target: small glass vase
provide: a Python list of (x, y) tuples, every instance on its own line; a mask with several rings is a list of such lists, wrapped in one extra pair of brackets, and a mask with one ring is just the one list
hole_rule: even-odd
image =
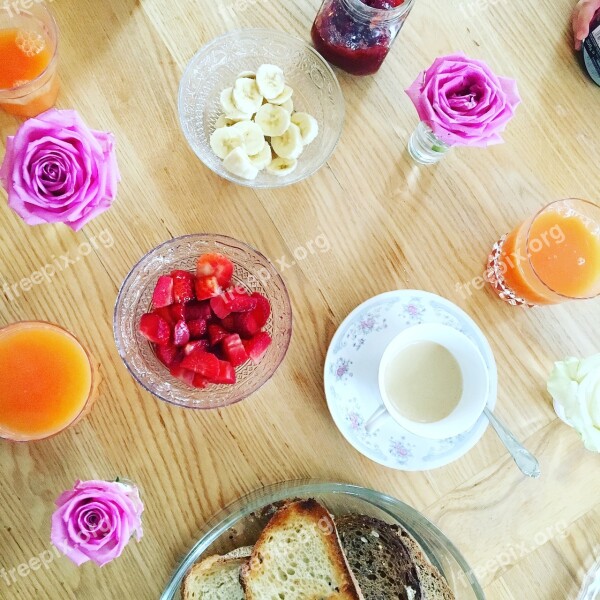
[(452, 147), (438, 138), (430, 127), (424, 122), (420, 122), (410, 139), (408, 147), (411, 157), (418, 163), (422, 165), (431, 165), (440, 161)]

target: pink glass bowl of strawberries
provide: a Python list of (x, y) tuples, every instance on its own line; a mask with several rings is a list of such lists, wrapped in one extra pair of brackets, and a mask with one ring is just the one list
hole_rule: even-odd
[(285, 284), (270, 261), (256, 250), (233, 238), (211, 234), (198, 234), (173, 239), (152, 250), (133, 268), (122, 285), (115, 308), (114, 331), (117, 348), (127, 368), (142, 386), (160, 399), (182, 407), (201, 409), (221, 408), (243, 400), (269, 380), (283, 360), (290, 342), (292, 327), (292, 311)]

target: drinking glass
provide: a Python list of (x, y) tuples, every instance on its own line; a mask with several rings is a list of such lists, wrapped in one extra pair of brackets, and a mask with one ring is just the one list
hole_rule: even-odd
[[(25, 45), (29, 52), (33, 52), (30, 58), (42, 52), (46, 53), (43, 70), (31, 79), (15, 81), (11, 88), (0, 88), (0, 108), (10, 114), (27, 118), (35, 116), (51, 108), (55, 104), (59, 89), (59, 83), (57, 74), (58, 56), (58, 27), (51, 11), (44, 3), (20, 3), (16, 1), (0, 4), (0, 35), (16, 30), (20, 33), (27, 44), (32, 40), (41, 44), (31, 50), (31, 45)], [(4, 67), (0, 61), (0, 73), (8, 64), (3, 56)], [(32, 5), (25, 10), (22, 4)]]
[(93, 357), (74, 335), (57, 325), (41, 321), (25, 321), (15, 323), (0, 329), (0, 438), (18, 442), (41, 440), (51, 437), (72, 426), (88, 414), (96, 398), (99, 380), (97, 364)]
[(510, 233), (502, 237), (494, 246), (487, 263), (486, 279), (501, 299), (512, 305), (525, 306), (558, 304), (569, 300), (594, 298), (600, 294), (600, 204), (580, 199), (564, 199), (549, 204)]

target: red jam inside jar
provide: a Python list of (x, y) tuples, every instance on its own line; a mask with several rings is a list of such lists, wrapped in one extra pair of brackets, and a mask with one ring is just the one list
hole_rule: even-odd
[(412, 7), (413, 0), (325, 0), (314, 22), (311, 34), (314, 46), (321, 55), (332, 64), (354, 75), (371, 75), (379, 70)]

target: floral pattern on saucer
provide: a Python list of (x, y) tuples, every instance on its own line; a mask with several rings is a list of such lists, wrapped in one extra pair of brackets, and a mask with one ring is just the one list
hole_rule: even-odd
[(343, 341), (345, 347), (349, 342), (355, 350), (359, 350), (365, 343), (367, 339), (371, 334), (381, 332), (387, 328), (387, 319), (383, 316), (380, 307), (363, 314), (352, 326), (348, 331)]
[(331, 365), (331, 373), (336, 381), (343, 381), (354, 376), (350, 369), (353, 361), (346, 360), (343, 358), (339, 358), (335, 363)]
[(478, 347), (488, 365), (490, 376), (488, 407), (493, 408), (496, 402), (497, 384), (496, 364), (489, 344), (480, 329), (464, 311), (444, 298), (425, 292), (410, 290), (399, 290), (374, 297), (355, 309), (344, 321), (334, 336), (327, 355), (325, 367), (325, 390), (330, 411), (337, 426), (348, 442), (360, 452), (376, 462), (398, 470), (417, 471), (437, 468), (448, 464), (464, 455), (480, 440), (488, 425), (487, 419), (483, 416), (469, 432), (444, 440), (429, 440), (408, 432), (389, 417), (377, 430), (367, 432), (365, 424), (382, 403), (378, 385), (378, 369), (381, 356), (391, 340), (405, 328), (424, 323), (439, 323), (455, 328), (469, 337)]

